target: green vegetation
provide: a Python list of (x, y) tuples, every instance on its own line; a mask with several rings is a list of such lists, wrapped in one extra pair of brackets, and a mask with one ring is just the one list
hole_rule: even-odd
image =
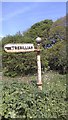
[(25, 120), (28, 120), (30, 118), (60, 118), (60, 120), (66, 119), (66, 114), (67, 116), (66, 109), (67, 111), (66, 96), (66, 75), (59, 75), (58, 73), (52, 72), (47, 72), (42, 76), (43, 84), (43, 90), (41, 91), (39, 91), (36, 85), (36, 82), (37, 76), (33, 76), (21, 77), (12, 78), (8, 77), (3, 77), (3, 89), (2, 91), (3, 97), (2, 112), (2, 114), (0, 110), (0, 115), (1, 113), (3, 120), (4, 118), (8, 118), (8, 120), (10, 120), (10, 118), (25, 118)]
[(46, 20), (39, 22), (35, 24), (29, 29), (25, 32), (24, 31), (23, 36), (20, 32), (13, 36), (7, 36), (2, 39), (2, 46), (3, 50), (2, 54), (3, 70), (4, 75), (8, 76), (12, 76), (13, 77), (21, 74), (24, 75), (29, 74), (33, 74), (37, 72), (36, 55), (36, 53), (15, 53), (6, 53), (4, 50), (4, 45), (10, 43), (33, 43), (36, 48), (36, 40), (35, 40), (37, 36), (40, 36), (42, 38), (41, 49), (42, 49), (41, 54), (42, 67), (42, 71), (44, 71), (50, 69), (60, 72), (61, 74), (65, 74), (67, 70), (67, 66), (66, 53), (66, 48), (65, 31), (65, 27), (66, 29), (65, 22), (65, 17), (64, 17), (54, 22), (51, 20)]
[[(9, 120), (12, 118), (22, 118), (26, 120), (28, 120), (31, 118), (57, 118), (60, 120), (67, 120), (67, 107), (66, 88), (66, 80), (67, 66), (67, 62), (66, 55), (67, 57), (66, 48), (66, 40), (65, 31), (66, 27), (65, 22), (65, 17), (62, 18), (54, 22), (51, 20), (46, 20), (39, 22), (35, 24), (29, 29), (25, 32), (22, 35), (19, 31), (16, 35), (11, 36), (9, 35), (3, 38), (2, 41), (2, 51), (0, 48), (0, 55), (2, 55), (2, 63), (0, 72), (1, 71), (3, 71), (4, 76), (3, 77), (1, 81), (0, 79), (0, 90), (2, 94), (2, 96), (0, 93), (0, 115), (2, 116), (2, 120), (5, 119)], [(39, 36), (42, 38), (41, 49), (41, 55), (42, 75), (43, 89), (42, 91), (38, 90), (36, 83), (37, 75), (37, 68), (36, 53), (33, 52), (29, 53), (6, 53), (4, 50), (4, 45), (10, 43), (33, 43), (36, 49), (36, 40), (35, 40), (37, 36)], [(1, 43), (0, 41), (0, 45), (1, 47)], [(2, 67), (3, 64), (3, 69)], [(1, 74), (0, 77), (1, 79)]]

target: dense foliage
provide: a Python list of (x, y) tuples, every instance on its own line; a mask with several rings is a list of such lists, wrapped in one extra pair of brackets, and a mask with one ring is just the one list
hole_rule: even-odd
[[(0, 88), (2, 95), (2, 100), (1, 98), (0, 100), (0, 115), (2, 116), (2, 120), (5, 119), (9, 120), (12, 118), (18, 118), (18, 119), (22, 118), (26, 120), (29, 120), (29, 118), (38, 118), (36, 119), (43, 118), (57, 118), (60, 120), (66, 120), (67, 118), (67, 109), (66, 86), (66, 75), (62, 75), (54, 72), (54, 71), (58, 71), (58, 72), (63, 74), (66, 73), (67, 68), (66, 51), (66, 47), (65, 28), (66, 28), (65, 21), (65, 17), (54, 22), (51, 20), (46, 20), (39, 22), (35, 24), (29, 29), (25, 32), (22, 35), (19, 31), (16, 35), (11, 36), (9, 35), (3, 38), (2, 41), (2, 50), (0, 50), (0, 56), (2, 53), (3, 71), (4, 75), (7, 75), (5, 76), (3, 76), (3, 81), (0, 81)], [(41, 58), (42, 70), (43, 74), (44, 72), (46, 73), (42, 75), (43, 89), (42, 91), (39, 91), (37, 87), (35, 79), (36, 80), (37, 78), (36, 74), (37, 72), (36, 53), (33, 52), (29, 53), (6, 53), (4, 50), (4, 45), (10, 43), (33, 43), (35, 46), (36, 48), (36, 42), (35, 40), (37, 36), (40, 36), (42, 38), (41, 49), (42, 49), (41, 54)], [(52, 72), (48, 72), (48, 70), (54, 70), (52, 74)], [(7, 81), (7, 76), (10, 76)], [(24, 76), (28, 75), (27, 78)], [(31, 75), (31, 74), (33, 74), (32, 78)], [(0, 41), (0, 45), (1, 47), (1, 43)], [(13, 77), (18, 76), (15, 78)], [(0, 99), (1, 97), (1, 95), (0, 94)], [(10, 77), (12, 76), (13, 78)]]
[(30, 118), (57, 118), (61, 120), (66, 120), (67, 116), (66, 109), (67, 111), (66, 103), (67, 99), (66, 98), (66, 76), (64, 75), (60, 75), (57, 73), (47, 72), (43, 77), (43, 90), (41, 91), (39, 91), (36, 85), (36, 80), (35, 82), (36, 76), (30, 76), (26, 78), (27, 77), (21, 78), (3, 78), (3, 82), (2, 97), (3, 95), (2, 113), (0, 110), (0, 115), (1, 115), (3, 119), (8, 118), (8, 120), (10, 120), (10, 118), (25, 118), (23, 119), (28, 120)]
[(66, 73), (67, 67), (66, 69), (67, 64), (66, 57), (66, 48), (65, 29), (66, 28), (65, 21), (65, 17), (64, 17), (54, 22), (51, 20), (46, 20), (39, 22), (35, 24), (29, 29), (25, 32), (22, 35), (19, 31), (16, 35), (12, 36), (9, 35), (5, 37), (2, 39), (3, 57), (2, 56), (3, 68), (4, 74), (8, 76), (13, 76), (20, 75), (33, 74), (37, 72), (36, 54), (37, 53), (30, 52), (32, 53), (10, 53), (6, 53), (4, 50), (4, 45), (8, 43), (33, 43), (36, 48), (37, 44), (36, 46), (36, 40), (35, 40), (37, 36), (40, 36), (42, 38), (41, 49), (42, 49), (41, 54), (42, 67), (42, 71), (49, 70), (47, 69), (57, 70), (61, 73), (63, 74)]

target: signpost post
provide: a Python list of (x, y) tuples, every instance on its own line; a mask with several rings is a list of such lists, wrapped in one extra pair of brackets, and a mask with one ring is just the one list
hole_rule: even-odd
[(40, 48), (41, 38), (39, 36), (37, 39), (36, 37), (37, 47), (37, 61), (38, 73), (37, 84), (39, 89), (42, 90), (42, 86), (41, 73), (41, 66), (40, 53)]
[(41, 38), (39, 37), (37, 38), (36, 39), (37, 45), (37, 49), (35, 49), (33, 44), (29, 43), (23, 44), (20, 43), (16, 44), (7, 44), (4, 46), (4, 50), (7, 52), (13, 53), (22, 52), (33, 52), (31, 51), (36, 52), (37, 52), (37, 63), (38, 71), (37, 84), (39, 89), (42, 90), (42, 86), (41, 75), (41, 66), (40, 53), (40, 48)]

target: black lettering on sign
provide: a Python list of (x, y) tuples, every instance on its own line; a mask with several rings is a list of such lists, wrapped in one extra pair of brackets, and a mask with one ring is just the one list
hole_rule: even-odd
[(15, 47), (13, 46), (11, 48), (13, 51)]
[(11, 47), (4, 47), (8, 50), (11, 50)]
[(19, 51), (19, 47), (18, 45), (18, 49)]
[(22, 49), (22, 46), (20, 46), (20, 49)]
[(29, 48), (30, 50), (30, 45)]
[(15, 49), (17, 49), (17, 46), (15, 46)]

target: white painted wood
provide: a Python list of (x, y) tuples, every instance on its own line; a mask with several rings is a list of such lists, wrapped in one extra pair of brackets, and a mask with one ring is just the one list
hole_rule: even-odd
[(34, 45), (30, 43), (27, 43), (23, 44), (8, 44), (4, 46), (4, 50), (7, 52), (30, 52), (35, 50), (34, 47)]
[(39, 89), (40, 88), (42, 91), (42, 83), (41, 78), (42, 80), (41, 75), (41, 65), (40, 54), (37, 53), (37, 61), (38, 73), (37, 84)]

